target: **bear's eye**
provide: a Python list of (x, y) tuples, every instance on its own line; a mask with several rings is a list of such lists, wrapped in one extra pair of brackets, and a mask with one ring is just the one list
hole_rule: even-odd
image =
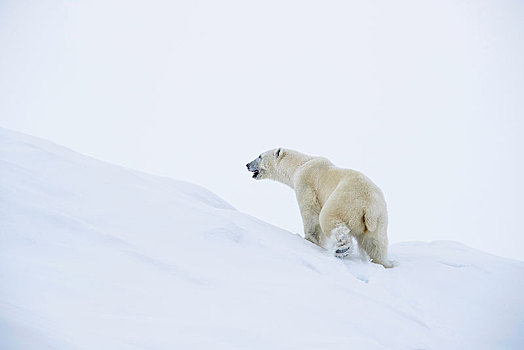
[(281, 148), (278, 148), (276, 152), (275, 153), (275, 157), (278, 158), (280, 154), (281, 150)]
[(262, 155), (258, 155), (260, 156), (257, 158), (262, 159)]

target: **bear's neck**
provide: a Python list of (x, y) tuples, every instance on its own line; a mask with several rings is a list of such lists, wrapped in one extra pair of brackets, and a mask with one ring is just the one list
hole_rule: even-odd
[(313, 157), (294, 151), (286, 151), (287, 154), (285, 154), (278, 169), (279, 169), (274, 179), (285, 184), (294, 189), (294, 177), (297, 171), (297, 169), (309, 161), (313, 159)]

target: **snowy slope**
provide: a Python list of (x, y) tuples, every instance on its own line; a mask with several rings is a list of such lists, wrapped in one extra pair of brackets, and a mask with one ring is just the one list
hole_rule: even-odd
[(388, 270), (358, 259), (338, 260), (300, 237), (239, 212), (207, 190), (191, 184), (149, 175), (97, 161), (48, 142), (0, 128), (0, 349), (321, 349), (524, 349), (524, 263), (482, 253), (455, 242), (407, 243), (391, 246), (391, 256), (400, 266)]

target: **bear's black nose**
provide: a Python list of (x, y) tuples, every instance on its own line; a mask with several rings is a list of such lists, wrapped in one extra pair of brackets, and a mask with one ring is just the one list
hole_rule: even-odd
[(246, 166), (246, 168), (250, 169), (249, 168), (249, 163), (247, 163)]

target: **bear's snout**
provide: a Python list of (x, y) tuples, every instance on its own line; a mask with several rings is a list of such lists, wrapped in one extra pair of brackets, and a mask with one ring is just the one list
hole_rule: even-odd
[(253, 178), (257, 179), (260, 173), (260, 171), (258, 168), (258, 164), (257, 160), (255, 160), (247, 164), (246, 165), (248, 171), (253, 172)]
[(253, 171), (257, 169), (257, 163), (255, 159), (254, 161), (252, 161), (246, 164), (246, 166), (249, 171)]

